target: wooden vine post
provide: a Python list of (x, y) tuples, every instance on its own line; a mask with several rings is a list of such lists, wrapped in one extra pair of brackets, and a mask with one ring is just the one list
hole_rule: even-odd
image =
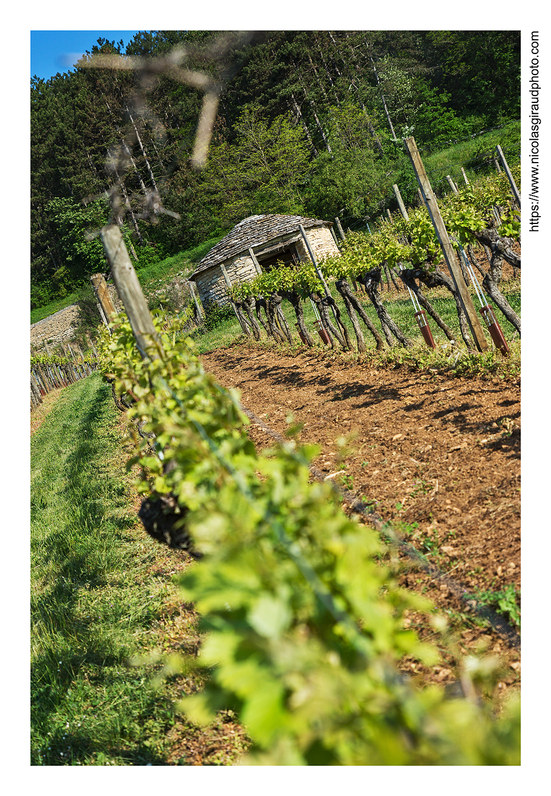
[(202, 322), (204, 318), (203, 312), (199, 303), (199, 301), (195, 291), (196, 290), (195, 285), (190, 279), (187, 283), (195, 305), (199, 321)]
[(91, 276), (90, 278), (102, 320), (109, 330), (116, 311), (111, 299), (105, 279), (100, 272)]
[(520, 209), (521, 205), (520, 193), (513, 177), (506, 159), (500, 145), (496, 145), (496, 151), (500, 159), (505, 171), (510, 184), (511, 190), (518, 206)]
[(328, 332), (329, 330), (345, 349), (351, 349), (351, 344), (348, 335), (348, 331), (346, 327), (340, 319), (340, 313), (336, 303), (332, 296), (316, 259), (315, 255), (303, 226), (299, 224), (299, 229), (317, 275), (323, 287), (325, 293), (326, 299), (330, 305), (335, 319), (337, 328), (333, 327), (329, 320), (328, 316), (323, 309), (323, 302), (320, 302), (319, 317), (316, 323), (317, 329), (323, 342), (327, 344), (332, 344)]
[(315, 269), (316, 273), (322, 284), (324, 288), (326, 296), (330, 297), (331, 295), (322, 273), (320, 269), (303, 226), (299, 224), (299, 229)]
[[(436, 346), (426, 316), (424, 309), (420, 305), (419, 299), (412, 290), (409, 284), (405, 282), (415, 311), (414, 316), (417, 322), (423, 338), (428, 346), (434, 349)], [(409, 223), (409, 216), (406, 209), (398, 186), (396, 184), (392, 186), (397, 199), (400, 211), (404, 219)], [(405, 267), (400, 263), (401, 271)]]
[(430, 216), (446, 262), (462, 305), (477, 349), (481, 352), (488, 350), (488, 345), (471, 297), (459, 266), (436, 200), (414, 139), (413, 137), (406, 137), (404, 141), (414, 169), (424, 201)]
[(453, 192), (457, 194), (458, 190), (457, 186), (450, 175), (446, 175), (446, 179), (448, 182)]
[(108, 225), (101, 230), (101, 238), (118, 294), (125, 308), (140, 354), (146, 359), (155, 354), (162, 352), (162, 343), (153, 323), (151, 315), (139, 281), (129, 257), (120, 229), (117, 225)]
[(402, 217), (408, 222), (409, 221), (409, 217), (398, 186), (397, 184), (393, 184), (393, 190), (395, 194)]
[(249, 247), (248, 250), (250, 256), (256, 271), (258, 275), (262, 274), (262, 270), (260, 265), (256, 257), (252, 248), (253, 247)]
[(339, 217), (335, 217), (335, 221), (340, 237), (344, 242), (345, 239), (345, 235), (343, 231), (341, 223)]
[[(244, 334), (250, 337), (250, 332), (244, 317), (231, 297), (229, 299), (232, 307)], [(232, 284), (224, 264), (221, 263), (220, 266), (224, 279), (228, 288), (232, 289)]]

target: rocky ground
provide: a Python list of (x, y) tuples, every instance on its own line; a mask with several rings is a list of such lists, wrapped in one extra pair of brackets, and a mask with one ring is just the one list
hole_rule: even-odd
[[(379, 368), (359, 362), (351, 363), (325, 352), (301, 351), (295, 354), (243, 344), (201, 355), (204, 366), (222, 385), (240, 389), (243, 407), (251, 413), (250, 436), (259, 447), (273, 445), (273, 434), (284, 434), (291, 413), (295, 422), (304, 424), (298, 440), (317, 444), (321, 450), (313, 465), (322, 477), (329, 478), (355, 494), (367, 506), (401, 533), (404, 540), (422, 555), (432, 571), (411, 567), (404, 572), (404, 584), (426, 593), (457, 626), (461, 651), (481, 649), (503, 656), (505, 667), (498, 688), (518, 687), (520, 673), (518, 627), (510, 633), (484, 622), (479, 615), (470, 612), (464, 595), (477, 593), (481, 610), (494, 593), (520, 589), (520, 379), (458, 378), (436, 372), (414, 372), (406, 367)], [(455, 677), (451, 663), (428, 674), (430, 678), (445, 682)]]

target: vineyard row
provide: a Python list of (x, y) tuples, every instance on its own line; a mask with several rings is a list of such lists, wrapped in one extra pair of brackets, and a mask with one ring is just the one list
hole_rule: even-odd
[(31, 411), (40, 405), (45, 395), (55, 389), (65, 387), (91, 374), (96, 368), (96, 364), (90, 360), (84, 359), (81, 363), (62, 358), (57, 358), (53, 356), (43, 356), (31, 358), (30, 379), (30, 391)]
[[(520, 334), (520, 319), (499, 288), (504, 261), (520, 270), (521, 258), (514, 246), (520, 239), (520, 211), (510, 193), (510, 185), (504, 174), (481, 180), (450, 195), (442, 205), (442, 217), (459, 265), (459, 280), (438, 267), (443, 248), (430, 215), (425, 206), (403, 212), (403, 217), (381, 223), (373, 234), (349, 233), (338, 256), (329, 257), (319, 264), (310, 248), (310, 260), (289, 268), (281, 264), (249, 281), (229, 287), (229, 297), (244, 333), (259, 340), (263, 333), (279, 342), (293, 342), (293, 336), (281, 307), (282, 300), (290, 301), (296, 316), (296, 325), (301, 343), (312, 347), (313, 341), (304, 319), (303, 301), (311, 301), (316, 320), (316, 330), (326, 345), (353, 351), (353, 340), (329, 286), (333, 285), (339, 294), (354, 333), (357, 352), (366, 351), (365, 328), (372, 335), (377, 351), (394, 344), (410, 347), (412, 342), (391, 317), (381, 299), (380, 290), (384, 276), (398, 288), (400, 283), (409, 291), (419, 328), (428, 346), (435, 347), (426, 315), (454, 342), (455, 334), (442, 319), (422, 288), (445, 288), (455, 300), (461, 337), (467, 349), (485, 350), (486, 341), (468, 304), (470, 299), (460, 284), (469, 285), (479, 301), (481, 314), (493, 342), (505, 355), (508, 351), (494, 308), (498, 309)], [(365, 294), (375, 309), (380, 323), (380, 332), (369, 318), (359, 295), (360, 291)], [(301, 230), (307, 244), (306, 233)]]
[[(101, 372), (114, 386), (120, 408), (126, 407), (135, 448), (128, 465), (137, 465), (139, 490), (144, 496), (139, 514), (147, 531), (158, 540), (201, 559), (178, 577), (182, 596), (196, 605), (206, 635), (199, 657), (192, 662), (177, 655), (167, 662), (167, 677), (196, 667), (208, 679), (202, 691), (183, 698), (177, 707), (196, 723), (211, 722), (219, 710), (233, 710), (254, 744), (245, 762), (259, 765), (518, 765), (519, 728), (518, 707), (513, 705), (496, 719), (493, 706), (475, 698), (474, 681), (493, 676), (487, 662), (458, 663), (464, 695), (450, 700), (442, 688), (421, 689), (402, 677), (396, 665), (405, 654), (434, 666), (440, 653), (404, 624), (404, 611), (433, 612), (432, 606), (423, 598), (402, 588), (375, 530), (346, 516), (327, 482), (311, 482), (309, 466), (318, 449), (289, 442), (271, 451), (257, 451), (245, 432), (248, 421), (234, 392), (221, 387), (204, 371), (191, 340), (181, 334), (177, 319), (147, 318), (147, 306), (133, 274), (128, 285), (129, 261), (116, 227), (102, 233), (113, 276), (128, 315), (111, 320), (111, 334), (103, 329), (99, 347)], [(445, 621), (434, 614), (432, 627), (445, 638)]]

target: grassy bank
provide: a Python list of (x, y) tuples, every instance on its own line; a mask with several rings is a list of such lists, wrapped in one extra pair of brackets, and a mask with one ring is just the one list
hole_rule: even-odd
[[(189, 274), (194, 269), (196, 264), (223, 236), (219, 235), (206, 241), (201, 244), (158, 262), (142, 267), (140, 263), (134, 263), (143, 290), (155, 290), (164, 286), (180, 273)], [(46, 305), (31, 310), (31, 325), (77, 302), (81, 293), (77, 290), (62, 298), (54, 299)]]
[[(31, 454), (31, 505), (32, 737), (31, 760), (33, 765), (152, 763), (163, 753), (160, 732), (171, 723), (170, 713), (147, 683), (142, 670), (127, 666), (131, 656), (146, 647), (153, 622), (160, 615), (166, 594), (166, 584), (145, 584), (155, 551), (147, 539), (138, 538), (135, 518), (129, 511), (114, 408), (108, 389), (96, 375), (65, 389), (41, 427), (33, 434)], [(151, 737), (150, 719), (154, 717), (157, 724)]]
[[(189, 745), (182, 747), (182, 738), (192, 739), (196, 747), (211, 748), (209, 764), (227, 764), (234, 749), (211, 740), (221, 734), (217, 728), (208, 729), (200, 736), (172, 712), (170, 689), (183, 686), (170, 683), (155, 688), (152, 679), (160, 665), (154, 651), (167, 647), (171, 627), (178, 621), (178, 644), (194, 633), (193, 617), (182, 612), (170, 575), (185, 566), (184, 554), (168, 550), (147, 537), (136, 517), (136, 507), (125, 470), (126, 453), (121, 447), (120, 415), (113, 405), (109, 387), (94, 375), (63, 390), (31, 439), (31, 765), (145, 765), (188, 764)], [(183, 748), (174, 760), (173, 750)]]
[(450, 175), (458, 185), (464, 185), (464, 180), (461, 169), (463, 166), (470, 182), (475, 181), (481, 174), (495, 172), (493, 161), (496, 145), (501, 146), (510, 167), (518, 163), (520, 158), (520, 144), (521, 126), (519, 121), (512, 121), (497, 129), (488, 132), (472, 139), (468, 138), (438, 151), (424, 154), (424, 164), (430, 178), (448, 191), (445, 176)]

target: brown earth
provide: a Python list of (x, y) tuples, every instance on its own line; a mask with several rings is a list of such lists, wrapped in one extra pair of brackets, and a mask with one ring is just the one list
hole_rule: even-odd
[[(222, 385), (240, 389), (243, 408), (255, 414), (248, 433), (258, 447), (269, 447), (274, 441), (261, 424), (282, 435), (288, 427), (289, 414), (303, 426), (298, 438), (300, 442), (316, 443), (321, 451), (313, 463), (316, 469), (354, 493), (392, 525), (445, 576), (441, 580), (414, 567), (405, 571), (403, 583), (426, 594), (457, 623), (461, 652), (483, 649), (503, 656), (505, 667), (499, 685), (502, 692), (518, 685), (520, 670), (518, 636), (505, 635), (472, 614), (458, 592), (499, 591), (510, 585), (520, 589), (520, 378), (506, 381), (490, 377), (455, 377), (437, 372), (413, 371), (407, 367), (377, 367), (324, 352), (286, 352), (245, 343), (201, 355), (204, 366)], [(430, 679), (451, 682), (455, 676), (452, 665), (427, 673)], [(455, 591), (446, 584), (446, 577), (459, 587)], [(344, 449), (337, 440), (348, 439)]]

